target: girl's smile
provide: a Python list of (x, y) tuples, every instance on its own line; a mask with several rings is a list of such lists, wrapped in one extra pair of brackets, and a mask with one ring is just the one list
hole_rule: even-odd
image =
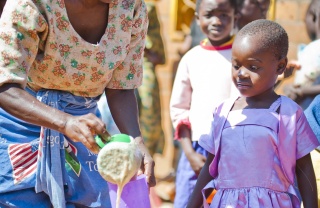
[(202, 31), (208, 38), (210, 43), (215, 46), (218, 46), (226, 42), (231, 39), (231, 32), (233, 28), (235, 16), (235, 10), (230, 3), (229, 0), (202, 0), (199, 10), (196, 14), (200, 27)]

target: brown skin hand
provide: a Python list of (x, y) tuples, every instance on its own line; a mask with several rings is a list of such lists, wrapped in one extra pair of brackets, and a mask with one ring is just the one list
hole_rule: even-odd
[(155, 163), (150, 155), (148, 150), (144, 144), (143, 139), (141, 135), (139, 127), (138, 114), (137, 101), (133, 90), (124, 90), (106, 89), (105, 93), (107, 98), (110, 111), (118, 128), (119, 128), (120, 132), (130, 135), (135, 138), (135, 141), (143, 155), (144, 155), (142, 167), (142, 170), (146, 176), (148, 184), (151, 187), (156, 185), (156, 180), (154, 174), (154, 169)]
[[(105, 124), (98, 118), (95, 115), (91, 114), (80, 116), (72, 116), (43, 104), (23, 90), (19, 84), (5, 84), (0, 87), (0, 106), (9, 113), (25, 121), (41, 126), (53, 129), (61, 132), (67, 136), (72, 140), (76, 142), (81, 142), (90, 150), (95, 153), (97, 153), (99, 149), (95, 142), (92, 133), (106, 135)], [(84, 1), (78, 0), (66, 0), (65, 2), (69, 17), (72, 24), (74, 23), (73, 27), (84, 40), (93, 43), (99, 42), (107, 26), (109, 5), (98, 0), (88, 0)], [(0, 1), (2, 7), (4, 2)], [(20, 104), (24, 102), (24, 106)], [(94, 33), (91, 31), (97, 31)]]
[(180, 135), (179, 135), (181, 139), (180, 142), (183, 150), (193, 170), (197, 176), (199, 175), (201, 170), (205, 163), (206, 159), (206, 157), (198, 153), (193, 149), (192, 144), (191, 135), (191, 131), (187, 126), (183, 125), (182, 125), (180, 129)]
[[(45, 127), (59, 131), (66, 135), (72, 140), (76, 142), (81, 142), (92, 152), (97, 153), (99, 149), (95, 142), (92, 134), (99, 134), (103, 136), (109, 136), (105, 130), (105, 124), (98, 118), (95, 115), (91, 114), (80, 116), (73, 116), (57, 110), (46, 105), (40, 102), (21, 88), (21, 86), (17, 84), (5, 84), (0, 87), (0, 107), (16, 117), (33, 124)], [(107, 0), (98, 1), (98, 0), (83, 1), (77, 0), (67, 0), (65, 1), (68, 12), (68, 16), (74, 28), (83, 39), (91, 43), (98, 43), (105, 31), (108, 19), (108, 15), (109, 5)], [(1, 14), (6, 1), (0, 0), (0, 8)], [(90, 32), (92, 31), (97, 31), (94, 33)], [(24, 102), (24, 106), (20, 104)]]
[(18, 118), (25, 121), (39, 126), (43, 126), (61, 132), (75, 142), (82, 142), (91, 152), (97, 153), (99, 149), (94, 140), (92, 133), (93, 130), (96, 134), (106, 135), (105, 124), (98, 118), (95, 115), (91, 114), (80, 116), (72, 116), (42, 103), (28, 93), (17, 84), (5, 84), (0, 87), (0, 107), (9, 113)]

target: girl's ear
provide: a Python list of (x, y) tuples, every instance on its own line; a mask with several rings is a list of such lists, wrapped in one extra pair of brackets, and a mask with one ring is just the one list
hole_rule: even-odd
[(277, 74), (280, 75), (285, 71), (288, 61), (287, 57), (280, 59), (278, 65)]

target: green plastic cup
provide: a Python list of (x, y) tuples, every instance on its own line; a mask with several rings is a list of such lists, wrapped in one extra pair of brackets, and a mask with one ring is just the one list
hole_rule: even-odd
[(95, 140), (99, 147), (102, 148), (107, 144), (111, 142), (121, 142), (130, 143), (131, 141), (130, 136), (126, 134), (116, 134), (112, 136), (108, 138), (108, 139), (107, 143), (104, 143), (99, 135), (97, 135), (95, 136)]

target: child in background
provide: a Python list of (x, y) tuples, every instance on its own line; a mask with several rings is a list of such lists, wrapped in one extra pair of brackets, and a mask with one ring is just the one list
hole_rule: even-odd
[(301, 108), (292, 100), (284, 96), (277, 95), (274, 90), (274, 84), (278, 77), (287, 67), (288, 37), (286, 32), (278, 23), (261, 19), (252, 22), (243, 27), (237, 35), (233, 44), (232, 57), (232, 72), (233, 82), (240, 92), (240, 97), (231, 98), (224, 102), (216, 109), (210, 133), (201, 136), (199, 143), (203, 148), (209, 152), (207, 160), (199, 176), (196, 186), (187, 206), (191, 208), (198, 207), (203, 203), (208, 207), (202, 196), (202, 189), (210, 187), (215, 187), (217, 191), (209, 207), (264, 207), (297, 208), (301, 205), (294, 188), (294, 179), (296, 175), (304, 206), (310, 208), (317, 208), (317, 192), (313, 167), (309, 153), (316, 148), (319, 144), (306, 119)]
[(242, 6), (239, 12), (240, 12), (240, 16), (237, 20), (236, 25), (236, 30), (238, 31), (247, 24), (255, 20), (260, 19), (265, 19), (267, 18), (267, 14), (270, 4), (270, 0), (242, 0)]
[(296, 71), (294, 81), (292, 84), (287, 84), (284, 88), (284, 94), (294, 100), (304, 109), (308, 107), (316, 95), (320, 94), (320, 34), (320, 0), (313, 0), (310, 4), (307, 11), (305, 18), (306, 28), (309, 36), (312, 42), (306, 45), (299, 45), (298, 59), (297, 62), (300, 66), (300, 70)]
[(193, 48), (184, 55), (179, 64), (173, 87), (170, 103), (170, 109), (171, 117), (175, 130), (175, 138), (180, 140), (183, 151), (178, 164), (176, 179), (176, 194), (174, 202), (174, 208), (180, 208), (185, 207), (192, 192), (199, 173), (206, 160), (206, 151), (198, 145), (198, 140), (204, 129), (210, 128), (210, 125), (205, 126), (206, 123), (210, 124), (212, 117), (211, 115), (216, 105), (229, 97), (232, 91), (232, 82), (230, 68), (231, 48), (233, 40), (232, 32), (237, 10), (237, 5), (235, 0), (197, 0), (196, 15), (201, 29), (207, 38), (202, 41), (201, 44)]

